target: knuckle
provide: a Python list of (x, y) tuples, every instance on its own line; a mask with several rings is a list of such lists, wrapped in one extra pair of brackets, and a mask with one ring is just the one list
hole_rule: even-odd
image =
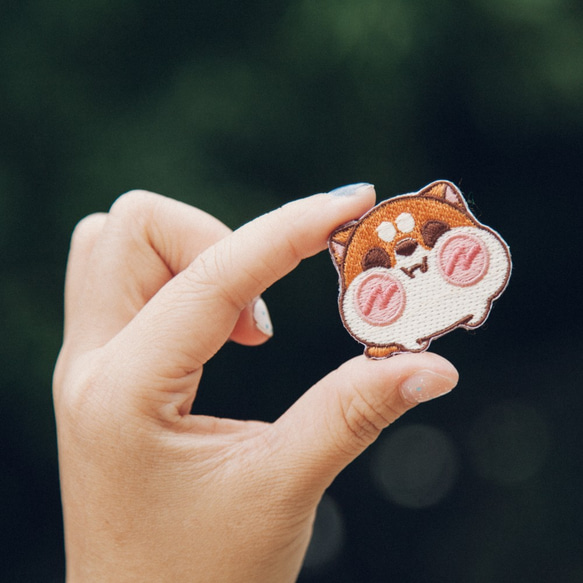
[[(230, 246), (223, 243), (220, 248), (214, 247), (199, 255), (184, 273), (191, 285), (189, 287), (200, 297), (207, 297), (214, 302), (217, 298), (240, 311), (247, 305), (246, 299), (237, 286), (231, 283), (237, 279), (231, 276), (236, 270), (240, 269), (231, 258)], [(224, 276), (230, 274), (229, 278)]]
[[(92, 402), (102, 394), (102, 374), (98, 374), (95, 366), (84, 366), (83, 358), (73, 362), (66, 362), (61, 355), (54, 380), (54, 392), (58, 398), (55, 403), (57, 421), (63, 423), (71, 423), (79, 430), (87, 426), (89, 420), (95, 420), (95, 416), (88, 413)], [(80, 424), (75, 421), (84, 418), (84, 423)]]
[(113, 358), (106, 351), (101, 354), (86, 355), (71, 362), (64, 362), (54, 385), (55, 405), (55, 413), (58, 426), (73, 436), (80, 442), (88, 442), (115, 430), (122, 424), (131, 429), (131, 418), (127, 414), (127, 408), (125, 400), (119, 396), (123, 395), (123, 389), (112, 369)]
[(287, 255), (288, 263), (293, 266), (297, 266), (304, 257), (304, 255), (301, 251), (299, 247), (299, 241), (291, 236), (287, 236), (284, 241), (284, 248)]
[(373, 443), (379, 435), (398, 415), (385, 403), (373, 403), (363, 395), (363, 393), (353, 387), (350, 393), (350, 397), (344, 402), (340, 404), (344, 422), (345, 432), (348, 437), (349, 442), (353, 443), (357, 449), (361, 449)]
[(150, 205), (160, 197), (150, 191), (136, 189), (127, 192), (118, 197), (114, 202), (110, 209), (109, 213), (112, 215), (119, 215), (134, 214), (137, 209), (142, 209)]
[(220, 288), (220, 275), (223, 262), (219, 255), (211, 250), (207, 251), (199, 255), (187, 268), (182, 274), (191, 284), (190, 288), (197, 291), (207, 288)]
[(280, 251), (281, 259), (280, 263), (286, 263), (292, 265), (297, 265), (301, 260), (305, 258), (305, 254), (302, 249), (302, 239), (297, 237), (297, 230), (294, 225), (301, 224), (302, 215), (293, 221), (294, 227), (286, 230), (281, 229), (281, 224), (289, 224), (289, 219), (284, 215), (283, 206), (270, 213), (273, 218), (270, 236), (271, 240), (280, 240)]
[(103, 227), (106, 217), (105, 213), (95, 213), (87, 216), (78, 222), (73, 231), (71, 238), (71, 242), (72, 246), (77, 246), (82, 245), (85, 241), (90, 240), (100, 233)]
[(151, 222), (157, 211), (160, 205), (164, 204), (168, 199), (160, 195), (144, 190), (132, 190), (122, 195), (116, 199), (110, 208), (108, 215), (114, 222), (119, 222), (125, 225), (143, 225)]
[(151, 192), (143, 190), (132, 190), (122, 195), (115, 200), (110, 209), (108, 215), (108, 225), (111, 231), (121, 233), (124, 237), (128, 236), (139, 240), (148, 239), (146, 233), (150, 231), (151, 226), (155, 223), (154, 218), (156, 214), (158, 206), (162, 204), (165, 198), (161, 196)]

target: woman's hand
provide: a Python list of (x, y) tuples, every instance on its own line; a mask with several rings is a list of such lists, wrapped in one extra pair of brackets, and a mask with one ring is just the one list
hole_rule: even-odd
[(448, 362), (432, 354), (403, 355), (379, 362), (356, 357), (317, 383), (273, 424), (237, 421), (190, 414), (204, 365), (229, 338), (251, 346), (265, 341), (272, 332), (259, 294), (306, 258), (324, 249), (329, 232), (341, 224), (364, 214), (374, 203), (374, 188), (357, 184), (335, 193), (321, 194), (290, 203), (232, 232), (219, 221), (199, 210), (154, 194), (138, 191), (121, 196), (108, 214), (92, 215), (81, 222), (74, 233), (67, 272), (65, 338), (55, 373), (54, 392), (57, 421), (69, 583), (116, 582), (290, 582), (296, 580), (309, 539), (316, 506), (326, 487), (343, 468), (377, 438), (379, 432), (416, 403), (445, 393), (457, 383), (457, 372)]

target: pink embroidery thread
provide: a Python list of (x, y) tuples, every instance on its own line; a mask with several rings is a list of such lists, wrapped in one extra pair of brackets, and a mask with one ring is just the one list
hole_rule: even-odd
[(375, 326), (387, 325), (397, 320), (401, 315), (405, 306), (405, 293), (401, 284), (389, 274), (370, 273), (359, 285), (355, 297), (355, 302), (357, 310), (366, 321)]
[(452, 235), (443, 246), (440, 251), (439, 256), (439, 266), (445, 278), (454, 285), (462, 287), (472, 286), (479, 282), (487, 272), (489, 264), (489, 255), (487, 250), (483, 243), (477, 238), (467, 234)]

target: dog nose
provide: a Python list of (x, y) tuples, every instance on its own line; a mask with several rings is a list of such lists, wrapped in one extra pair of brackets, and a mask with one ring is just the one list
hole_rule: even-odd
[(403, 256), (409, 256), (413, 254), (418, 246), (417, 242), (411, 239), (406, 239), (401, 241), (396, 245), (395, 250), (396, 254)]

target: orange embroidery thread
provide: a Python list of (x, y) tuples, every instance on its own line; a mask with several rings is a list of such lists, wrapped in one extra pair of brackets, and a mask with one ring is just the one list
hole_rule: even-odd
[(365, 346), (365, 354), (371, 358), (384, 358), (400, 352), (419, 352), (427, 349), (432, 340), (458, 327), (470, 329), (482, 325), (496, 300), (507, 286), (511, 271), (511, 258), (509, 248), (499, 234), (474, 218), (458, 188), (449, 181), (436, 181), (416, 193), (398, 196), (380, 203), (361, 218), (336, 229), (329, 238), (329, 251), (339, 275), (340, 286), (339, 307), (342, 321), (351, 335)]

